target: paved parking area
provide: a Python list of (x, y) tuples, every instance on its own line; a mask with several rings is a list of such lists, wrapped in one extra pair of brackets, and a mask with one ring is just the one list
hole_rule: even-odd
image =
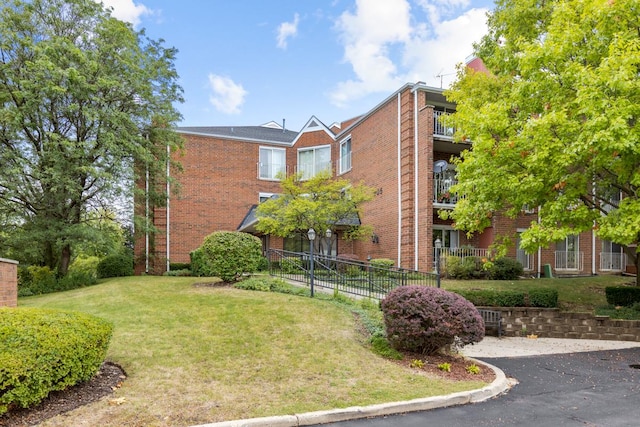
[[(483, 426), (517, 426), (554, 427), (561, 426), (602, 427), (633, 426), (640, 425), (640, 352), (640, 347), (634, 345), (629, 348), (610, 350), (565, 352), (532, 356), (481, 358), (503, 370), (507, 376), (517, 378), (518, 384), (505, 394), (481, 403), (385, 417), (334, 423), (330, 427), (414, 427), (435, 426), (458, 427)], [(553, 352), (553, 348), (549, 347), (548, 351)]]

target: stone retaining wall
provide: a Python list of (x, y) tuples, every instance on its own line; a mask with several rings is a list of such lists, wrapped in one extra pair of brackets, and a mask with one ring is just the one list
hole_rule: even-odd
[(539, 337), (560, 338), (587, 339), (634, 341), (640, 342), (640, 320), (623, 320), (611, 319), (607, 316), (597, 316), (586, 313), (561, 312), (557, 309), (534, 308), (528, 307), (504, 307), (498, 308), (492, 307), (488, 309), (501, 311), (503, 324), (502, 329), (504, 336), (525, 336), (533, 333)]
[(0, 307), (2, 306), (17, 307), (17, 271), (18, 263), (17, 261), (0, 258)]

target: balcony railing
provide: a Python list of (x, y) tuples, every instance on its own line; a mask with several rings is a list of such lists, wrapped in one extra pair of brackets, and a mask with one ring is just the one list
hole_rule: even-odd
[(450, 188), (457, 183), (457, 181), (449, 178), (444, 179), (438, 178), (434, 178), (434, 198), (433, 202), (438, 204), (449, 205), (455, 205), (458, 199), (457, 196), (450, 192)]
[(600, 252), (600, 271), (625, 271), (627, 258), (624, 253), (616, 252), (615, 253), (609, 252)]
[(440, 136), (453, 137), (455, 131), (454, 127), (447, 123), (448, 116), (451, 114), (446, 112), (440, 111), (434, 111), (433, 115), (434, 125), (434, 135)]
[(461, 247), (457, 248), (446, 248), (434, 249), (434, 268), (435, 270), (438, 253), (440, 254), (440, 266), (441, 270), (446, 270), (446, 261), (447, 257), (457, 257), (463, 259), (470, 257), (486, 258), (490, 258), (492, 254), (490, 249), (478, 248)]
[(555, 251), (555, 269), (558, 270), (579, 271), (583, 271), (583, 263), (584, 253), (580, 251), (574, 251), (570, 252), (564, 251)]

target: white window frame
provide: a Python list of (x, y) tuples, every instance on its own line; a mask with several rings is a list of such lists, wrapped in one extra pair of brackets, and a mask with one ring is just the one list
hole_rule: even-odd
[[(310, 179), (317, 175), (321, 171), (326, 169), (331, 170), (331, 145), (323, 145), (321, 146), (307, 147), (298, 149), (297, 158), (297, 171), (302, 174), (302, 179), (305, 180)], [(329, 150), (329, 161), (325, 168), (319, 168), (316, 159), (316, 152), (325, 149)], [(305, 153), (310, 151), (314, 152), (313, 153), (313, 162), (311, 163), (312, 169), (311, 171), (308, 171), (303, 168), (301, 163), (300, 158), (301, 153)]]
[[(340, 174), (344, 174), (352, 169), (352, 139), (350, 135), (348, 137), (341, 141), (340, 146)], [(343, 149), (348, 143), (348, 152), (345, 156)]]
[(263, 203), (263, 202), (268, 200), (277, 193), (273, 193), (261, 192), (259, 194), (259, 203)]
[[(286, 173), (286, 149), (282, 148), (278, 148), (265, 146), (260, 146), (259, 149), (258, 176), (259, 179), (264, 180), (275, 181), (279, 181), (278, 174), (281, 173)], [(273, 164), (273, 156), (274, 152), (281, 153), (283, 158), (284, 162), (279, 168)], [(263, 150), (271, 152), (269, 162), (265, 162), (262, 156)], [(263, 166), (267, 166), (269, 173), (263, 176), (262, 172), (263, 170)]]

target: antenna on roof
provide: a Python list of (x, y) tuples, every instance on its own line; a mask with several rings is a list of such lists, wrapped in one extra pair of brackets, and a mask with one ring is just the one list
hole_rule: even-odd
[(444, 69), (440, 69), (442, 70), (435, 76), (433, 77), (441, 79), (440, 80), (440, 87), (442, 90), (443, 86), (443, 77), (455, 74), (455, 72), (449, 73), (445, 73), (443, 74)]
[(282, 127), (283, 129), (283, 133), (284, 133), (286, 129), (285, 124), (285, 118), (283, 118), (283, 123)]

